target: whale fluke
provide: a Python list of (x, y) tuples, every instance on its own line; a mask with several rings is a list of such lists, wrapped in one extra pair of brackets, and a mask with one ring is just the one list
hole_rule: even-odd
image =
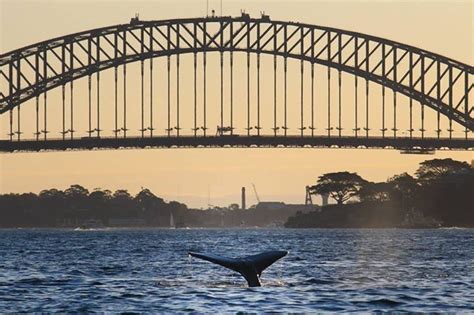
[(237, 258), (228, 258), (215, 255), (192, 252), (188, 252), (189, 255), (217, 264), (237, 272), (239, 273), (247, 280), (249, 287), (254, 287), (261, 286), (259, 279), (260, 276), (263, 271), (277, 260), (287, 255), (288, 251), (269, 251), (254, 255)]

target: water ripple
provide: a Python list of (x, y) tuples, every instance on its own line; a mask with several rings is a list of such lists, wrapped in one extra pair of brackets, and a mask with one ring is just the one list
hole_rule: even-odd
[[(81, 231), (61, 230), (22, 229), (18, 230), (0, 230), (0, 312), (278, 312), (349, 312), (353, 311), (442, 312), (474, 312), (474, 230), (372, 230), (368, 229), (300, 230), (266, 230), (258, 229), (236, 230), (203, 229), (191, 230), (112, 230)], [(234, 256), (269, 250), (290, 250), (289, 255), (266, 270), (261, 279), (263, 287), (249, 289), (240, 275), (215, 265), (187, 257), (187, 250), (212, 252), (218, 254)]]

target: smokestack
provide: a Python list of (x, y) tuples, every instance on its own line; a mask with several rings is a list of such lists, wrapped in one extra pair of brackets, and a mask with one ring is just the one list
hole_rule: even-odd
[(242, 210), (246, 210), (246, 200), (245, 187), (242, 187), (241, 200), (241, 208)]

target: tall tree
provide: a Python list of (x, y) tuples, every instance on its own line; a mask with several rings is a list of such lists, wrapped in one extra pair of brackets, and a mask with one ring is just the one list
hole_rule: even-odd
[(414, 198), (419, 190), (419, 185), (414, 177), (405, 172), (401, 174), (394, 176), (388, 179), (387, 183), (391, 186), (391, 194), (390, 198), (392, 201), (396, 201), (402, 204), (402, 207), (411, 207), (413, 204)]
[(421, 162), (419, 167), (416, 172), (416, 176), (423, 181), (430, 181), (438, 179), (447, 175), (460, 174), (473, 172), (473, 170), (467, 162), (457, 161), (450, 158), (444, 159), (436, 159), (428, 160)]
[(369, 201), (384, 202), (390, 200), (390, 196), (391, 188), (390, 184), (383, 182), (377, 183), (369, 182), (361, 186), (359, 194), (361, 201)]
[(125, 189), (117, 189), (113, 194), (113, 198), (118, 201), (129, 201), (133, 199), (129, 192)]
[(311, 193), (322, 194), (329, 194), (329, 196), (335, 200), (338, 204), (342, 204), (348, 200), (358, 195), (362, 186), (366, 181), (357, 174), (348, 172), (337, 172), (335, 173), (328, 173), (323, 175), (319, 177), (316, 185), (310, 187)]
[(89, 191), (85, 188), (80, 185), (75, 184), (77, 185), (71, 185), (68, 189), (64, 190), (65, 196), (70, 204), (71, 208), (80, 209), (84, 209), (88, 207), (88, 199)]
[(161, 198), (159, 198), (148, 189), (147, 188), (143, 188), (140, 192), (138, 192), (134, 199), (139, 205), (139, 207), (143, 210), (149, 210), (155, 208), (160, 205), (164, 204), (164, 200)]
[(89, 196), (90, 206), (96, 209), (100, 209), (104, 208), (107, 201), (111, 200), (112, 196), (111, 191), (109, 190), (102, 190), (99, 188), (95, 188), (94, 191), (89, 194)]
[(74, 184), (76, 185), (72, 185), (67, 189), (63, 192), (65, 193), (67, 197), (77, 198), (86, 197), (89, 193), (89, 191), (85, 188), (80, 185)]

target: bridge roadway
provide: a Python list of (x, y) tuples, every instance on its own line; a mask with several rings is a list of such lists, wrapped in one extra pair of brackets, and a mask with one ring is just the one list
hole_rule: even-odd
[(456, 138), (449, 139), (396, 137), (396, 139), (388, 137), (356, 137), (300, 136), (275, 136), (271, 135), (259, 136), (225, 135), (221, 136), (166, 136), (117, 138), (113, 137), (86, 137), (70, 140), (61, 138), (42, 140), (24, 140), (18, 141), (0, 140), (0, 152), (26, 152), (110, 149), (147, 148), (255, 148), (301, 147), (328, 148), (373, 148), (402, 150), (408, 153), (425, 153), (438, 149), (463, 150), (474, 150), (474, 139)]

